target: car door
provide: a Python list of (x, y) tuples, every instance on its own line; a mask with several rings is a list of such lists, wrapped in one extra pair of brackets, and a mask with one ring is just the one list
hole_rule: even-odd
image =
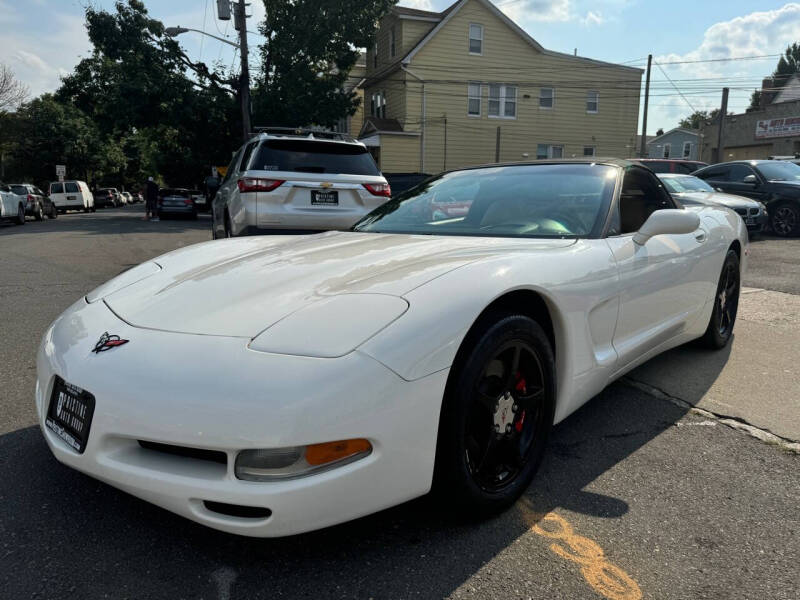
[(764, 199), (765, 195), (765, 188), (763, 179), (750, 165), (742, 163), (733, 163), (729, 165), (724, 191), (733, 194), (746, 197), (760, 201)]
[(225, 211), (232, 196), (234, 187), (237, 186), (237, 179), (234, 175), (245, 146), (242, 146), (233, 156), (224, 176), (213, 202), (212, 209), (213, 225), (215, 232), (221, 234), (224, 226)]
[(644, 169), (633, 167), (625, 173), (620, 197), (613, 208), (615, 212), (607, 240), (618, 266), (620, 286), (620, 309), (613, 343), (619, 357), (618, 365), (621, 370), (645, 360), (650, 353), (681, 333), (703, 308), (708, 295), (704, 272), (696, 267), (704, 252), (704, 245), (708, 238), (708, 230), (705, 225), (690, 234), (654, 236), (643, 245), (634, 244), (633, 235), (654, 211), (678, 207), (655, 176)]

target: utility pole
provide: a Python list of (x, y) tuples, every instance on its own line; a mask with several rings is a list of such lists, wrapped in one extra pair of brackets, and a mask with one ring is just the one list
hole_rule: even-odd
[(714, 162), (720, 162), (724, 161), (724, 119), (727, 113), (729, 89), (728, 87), (724, 87), (722, 91), (722, 99), (721, 108), (718, 117), (718, 135), (716, 155)]
[(646, 155), (646, 146), (648, 109), (652, 58), (652, 54), (648, 55), (646, 76), (645, 97), (644, 102), (643, 121), (640, 148), (640, 158), (644, 158)]
[(239, 84), (239, 88), (242, 116), (243, 136), (244, 142), (249, 139), (251, 132), (250, 109), (250, 86), (246, 21), (247, 16), (245, 11), (246, 7), (245, 0), (235, 0), (234, 10), (235, 24), (236, 28), (239, 32), (239, 48), (241, 60), (241, 71)]

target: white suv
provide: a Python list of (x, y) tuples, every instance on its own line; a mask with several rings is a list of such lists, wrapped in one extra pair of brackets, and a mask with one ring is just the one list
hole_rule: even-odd
[(389, 185), (380, 172), (367, 148), (362, 144), (343, 134), (305, 130), (270, 128), (249, 140), (235, 154), (213, 202), (212, 225), (214, 238), (230, 237), (251, 234), (266, 230), (314, 231), (349, 228), (365, 215), (388, 200), (392, 194)]

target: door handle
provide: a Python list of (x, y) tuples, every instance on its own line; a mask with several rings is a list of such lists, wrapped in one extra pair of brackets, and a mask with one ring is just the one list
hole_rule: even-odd
[(706, 241), (707, 237), (707, 235), (705, 231), (701, 231), (695, 234), (695, 238), (698, 243), (702, 243)]

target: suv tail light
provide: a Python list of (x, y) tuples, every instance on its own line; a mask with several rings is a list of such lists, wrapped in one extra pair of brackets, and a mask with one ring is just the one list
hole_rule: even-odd
[(27, 196), (27, 202), (30, 204), (34, 202), (34, 198), (33, 195), (29, 194)]
[(284, 183), (286, 180), (268, 179), (244, 177), (239, 179), (237, 183), (240, 192), (268, 192), (272, 191)]
[(386, 197), (388, 198), (391, 197), (391, 186), (387, 183), (371, 184), (363, 183), (363, 187), (369, 191), (372, 195)]

